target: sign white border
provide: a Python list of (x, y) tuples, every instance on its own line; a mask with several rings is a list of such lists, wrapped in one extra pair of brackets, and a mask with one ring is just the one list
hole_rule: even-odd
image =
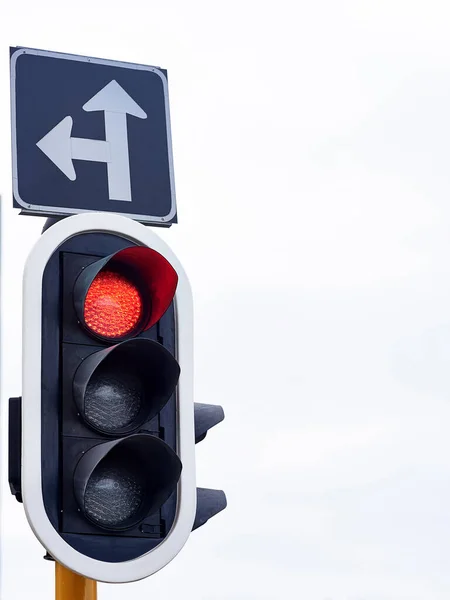
[[(183, 267), (166, 243), (147, 227), (119, 215), (100, 213), (93, 213), (68, 217), (58, 222), (47, 230), (36, 243), (26, 262), (23, 281), (23, 382), (22, 399), (22, 495), (27, 518), (34, 533), (53, 558), (71, 570), (94, 580), (112, 583), (120, 583), (134, 581), (150, 576), (171, 561), (181, 549), (189, 537), (195, 517), (196, 507), (194, 416), (193, 387), (193, 308), (191, 288)], [(179, 277), (175, 299), (176, 333), (176, 356), (181, 368), (177, 392), (177, 452), (182, 462), (183, 467), (178, 486), (178, 502), (174, 524), (164, 540), (153, 550), (138, 558), (120, 563), (109, 563), (87, 557), (65, 542), (51, 524), (44, 507), (41, 476), (41, 386), (42, 286), (44, 270), (51, 256), (65, 241), (78, 234), (91, 232), (106, 232), (119, 235), (137, 244), (153, 248), (163, 255), (173, 266)]]
[[(170, 116), (167, 80), (159, 68), (131, 63), (54, 52), (27, 48), (19, 48), (11, 56), (10, 78), (11, 94), (11, 125), (12, 149), (13, 193), (17, 202), (28, 212), (51, 216), (63, 216), (93, 212), (87, 209), (45, 206), (31, 204), (20, 197), (18, 185), (17, 144), (16, 119), (16, 88), (15, 84), (16, 74), (16, 63), (20, 57), (26, 54), (96, 64), (138, 70), (150, 71), (159, 76), (163, 84), (168, 148), (169, 173), (171, 194), (171, 208), (168, 214), (164, 216), (141, 215), (123, 212), (119, 210), (112, 210), (111, 212), (143, 222), (163, 224), (169, 223), (176, 214), (176, 200)], [(111, 201), (115, 206), (117, 201)]]

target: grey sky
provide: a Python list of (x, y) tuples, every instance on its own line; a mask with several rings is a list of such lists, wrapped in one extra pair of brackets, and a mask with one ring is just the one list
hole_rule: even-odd
[[(7, 397), (20, 394), (21, 272), (25, 258), (39, 234), (42, 220), (17, 216), (11, 209), (8, 46), (20, 45), (163, 66), (168, 69), (179, 224), (160, 233), (179, 255), (192, 282), (195, 303), (196, 401), (222, 403), (227, 418), (197, 449), (198, 484), (227, 490), (229, 508), (193, 535), (178, 557), (159, 574), (129, 587), (100, 585), (100, 600), (134, 597), (195, 600), (447, 600), (450, 595), (450, 437), (449, 366), (450, 352), (450, 176), (450, 51), (448, 2), (408, 0), (168, 2), (79, 1), (75, 6), (54, 1), (0, 2), (0, 192), (3, 196), (2, 325), (2, 427), (5, 432)], [(8, 495), (3, 444), (1, 559), (2, 600), (47, 600), (53, 595), (53, 566), (41, 559), (43, 552), (28, 527), (22, 508)]]

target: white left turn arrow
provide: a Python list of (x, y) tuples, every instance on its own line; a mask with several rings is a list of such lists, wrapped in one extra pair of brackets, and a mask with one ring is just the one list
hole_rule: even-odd
[(76, 180), (76, 174), (73, 163), (73, 159), (102, 162), (110, 162), (109, 143), (105, 141), (71, 137), (73, 122), (71, 117), (67, 116), (39, 141), (37, 145), (45, 155), (72, 181)]
[(103, 162), (107, 164), (109, 198), (113, 200), (132, 201), (128, 143), (127, 114), (143, 119), (147, 118), (146, 114), (139, 106), (116, 81), (112, 80), (84, 105), (83, 109), (87, 111), (104, 111), (106, 140), (99, 140), (71, 137), (73, 121), (69, 115), (61, 121), (36, 144), (46, 156), (72, 181), (77, 180), (73, 160)]

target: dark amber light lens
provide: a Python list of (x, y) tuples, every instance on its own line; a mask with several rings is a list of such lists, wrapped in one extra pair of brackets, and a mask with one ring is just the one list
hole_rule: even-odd
[(85, 300), (84, 311), (84, 318), (86, 326), (94, 333), (106, 338), (119, 339), (133, 331), (142, 319), (143, 311), (143, 304), (141, 295), (136, 285), (124, 276), (116, 272), (108, 270), (102, 270), (97, 274), (88, 290)]

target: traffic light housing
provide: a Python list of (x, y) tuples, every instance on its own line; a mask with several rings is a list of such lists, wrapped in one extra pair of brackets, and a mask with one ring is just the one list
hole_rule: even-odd
[[(23, 400), (10, 399), (10, 487), (23, 502), (30, 525), (50, 555), (66, 567), (89, 578), (109, 582), (125, 582), (141, 579), (164, 567), (181, 549), (192, 531), (226, 506), (225, 494), (217, 490), (196, 489), (194, 444), (205, 437), (207, 430), (224, 418), (222, 408), (196, 404), (194, 420), (193, 384), (192, 299), (189, 283), (181, 265), (169, 247), (147, 227), (117, 215), (93, 213), (64, 218), (45, 232), (31, 252), (24, 272), (23, 303)], [(22, 473), (16, 473), (11, 456), (17, 454), (18, 436), (21, 440)], [(21, 432), (16, 426), (21, 411)]]

